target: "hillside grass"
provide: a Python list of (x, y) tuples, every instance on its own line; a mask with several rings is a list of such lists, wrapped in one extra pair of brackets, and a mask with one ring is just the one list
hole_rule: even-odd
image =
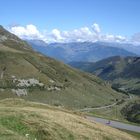
[[(106, 105), (113, 103), (117, 99), (121, 99), (126, 98), (126, 95), (124, 95), (113, 90), (112, 90), (110, 85), (104, 83), (102, 80), (95, 76), (91, 74), (82, 72), (72, 68), (62, 63), (48, 57), (46, 57), (34, 52), (29, 52), (17, 53), (8, 51), (2, 52), (4, 51), (0, 51), (0, 63), (1, 67), (0, 72), (1, 72), (3, 68), (6, 68), (2, 79), (0, 79), (0, 88), (5, 90), (0, 92), (1, 95), (0, 98), (1, 99), (8, 97), (15, 97), (15, 96), (10, 90), (10, 89), (17, 88), (12, 82), (12, 81), (11, 77), (14, 76), (18, 79), (25, 79), (34, 78), (38, 80), (42, 83), (47, 87), (53, 85), (60, 86), (63, 88), (59, 91), (47, 91), (46, 89), (42, 90), (36, 88), (31, 90), (27, 89), (28, 93), (28, 95), (22, 98), (32, 101), (47, 103), (54, 105), (54, 104), (68, 107), (69, 108), (79, 108), (92, 107)], [(54, 81), (54, 83), (53, 84), (49, 82), (50, 79)]]
[[(107, 105), (112, 103), (118, 99), (126, 98), (126, 96), (116, 91), (112, 90), (111, 86), (107, 84), (99, 78), (91, 74), (82, 72), (75, 69), (52, 58), (43, 55), (39, 53), (32, 50), (31, 46), (24, 41), (20, 39), (16, 36), (12, 34), (0, 26), (0, 35), (7, 39), (0, 42), (0, 100), (9, 97), (15, 97), (14, 93), (12, 93), (11, 89), (18, 89), (17, 85), (12, 82), (14, 76), (17, 79), (24, 79), (26, 80), (31, 79), (35, 79), (44, 84), (44, 90), (36, 87), (27, 88), (29, 87), (23, 87), (27, 90), (27, 96), (20, 97), (27, 100), (46, 103), (53, 105), (60, 106), (64, 106), (68, 108), (78, 108), (93, 107), (98, 106)], [(52, 86), (61, 87), (61, 91), (48, 91), (47, 88)], [(52, 83), (49, 81), (55, 81)]]
[(116, 129), (97, 123), (92, 123), (87, 120), (82, 116), (74, 113), (74, 112), (59, 108), (37, 103), (29, 102), (19, 99), (6, 99), (0, 101), (0, 140), (27, 140), (25, 139), (33, 140), (37, 139), (38, 140), (98, 140), (132, 140), (136, 139), (132, 136), (126, 133), (120, 131)]
[(140, 139), (140, 133), (136, 132), (134, 132), (126, 130), (121, 130), (127, 133), (132, 135), (133, 136), (138, 139)]
[(82, 70), (88, 72), (92, 73), (107, 81), (111, 83), (113, 88), (115, 89), (129, 93), (132, 93), (136, 95), (140, 95), (139, 92), (140, 94), (140, 58), (138, 57), (129, 57), (113, 56), (99, 61), (95, 63), (81, 62), (74, 62), (70, 63), (72, 66)]

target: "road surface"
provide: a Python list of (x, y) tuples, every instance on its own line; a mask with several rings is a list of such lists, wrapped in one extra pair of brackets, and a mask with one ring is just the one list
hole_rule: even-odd
[(140, 134), (140, 126), (137, 126), (133, 125), (120, 122), (116, 121), (110, 121), (110, 124), (107, 124), (109, 120), (95, 117), (86, 116), (87, 119), (92, 122), (96, 122), (95, 121), (103, 124), (108, 125), (115, 128), (127, 130), (135, 132), (139, 132)]
[(95, 107), (89, 108), (80, 109), (77, 111), (83, 111), (81, 112), (86, 111), (88, 111), (86, 112), (98, 109), (102, 109), (112, 107), (114, 106), (119, 102), (115, 102), (115, 103), (108, 105), (99, 107)]

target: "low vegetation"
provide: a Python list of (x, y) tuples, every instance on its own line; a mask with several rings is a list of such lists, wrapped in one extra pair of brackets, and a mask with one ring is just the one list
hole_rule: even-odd
[(121, 113), (124, 115), (122, 116), (126, 116), (124, 117), (129, 121), (133, 122), (138, 123), (140, 124), (140, 100), (138, 101), (136, 101), (132, 103), (127, 105), (124, 107), (123, 108), (121, 111)]
[(121, 130), (127, 133), (132, 135), (133, 136), (138, 139), (140, 139), (140, 133), (136, 132), (129, 131), (123, 130)]
[(0, 140), (28, 140), (26, 139), (33, 140), (88, 140), (98, 140), (109, 140), (107, 139), (114, 140), (135, 140), (135, 137), (132, 136), (124, 132), (122, 132), (116, 129), (108, 127), (98, 123), (92, 123), (87, 120), (82, 116), (74, 113), (74, 112), (59, 108), (46, 105), (37, 103), (29, 102), (19, 99), (6, 99), (0, 101)]

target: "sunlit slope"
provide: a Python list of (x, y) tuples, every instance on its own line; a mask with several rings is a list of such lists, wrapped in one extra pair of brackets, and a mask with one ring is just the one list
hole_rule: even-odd
[[(89, 74), (79, 71), (51, 58), (44, 56), (32, 50), (29, 45), (25, 42), (21, 40), (1, 27), (0, 36), (0, 85), (1, 91), (0, 89), (1, 94), (0, 98), (13, 97), (17, 97), (17, 95), (28, 100), (52, 104), (58, 106), (58, 105), (75, 108), (82, 108), (86, 107), (99, 106), (112, 103), (123, 96), (122, 94), (118, 93), (111, 89), (110, 85), (105, 84), (102, 80), (91, 74)], [(4, 33), (5, 30), (5, 35)]]
[(82, 116), (74, 114), (73, 112), (58, 108), (49, 106), (47, 105), (39, 104), (22, 100), (16, 99), (8, 99), (0, 101), (0, 140), (27, 140), (25, 139), (33, 140), (37, 139), (38, 140), (87, 140), (109, 140), (107, 139), (116, 140), (136, 140), (133, 137), (125, 133), (113, 128), (97, 123), (92, 123), (87, 120)]

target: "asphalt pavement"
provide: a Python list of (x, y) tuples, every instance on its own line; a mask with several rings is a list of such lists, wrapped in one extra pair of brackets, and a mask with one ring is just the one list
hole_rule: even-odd
[(140, 134), (140, 126), (132, 125), (133, 124), (128, 124), (116, 121), (108, 120), (109, 119), (104, 119), (96, 117), (86, 116), (87, 119), (92, 122), (97, 122), (110, 126), (115, 128), (127, 130), (135, 132), (139, 132)]

